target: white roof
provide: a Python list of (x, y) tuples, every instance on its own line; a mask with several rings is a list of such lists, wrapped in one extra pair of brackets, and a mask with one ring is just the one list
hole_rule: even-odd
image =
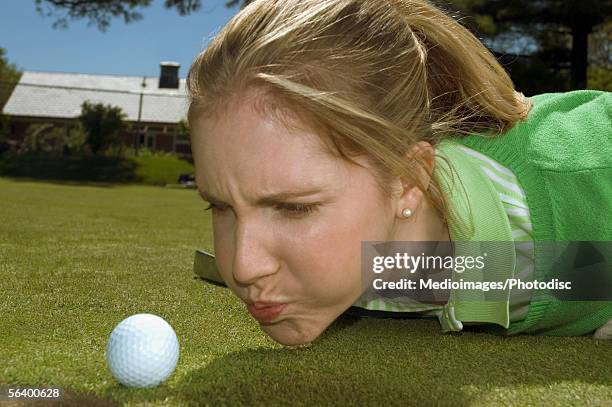
[[(159, 77), (151, 77), (100, 75), (24, 71), (19, 81), (3, 110), (5, 115), (54, 118), (77, 118), (81, 113), (81, 104), (85, 101), (108, 104), (121, 107), (129, 121), (138, 121), (140, 98), (142, 92), (142, 103), (141, 122), (177, 123), (186, 116), (187, 102), (185, 90), (185, 79), (179, 79), (179, 89), (162, 89), (158, 87)], [(145, 88), (141, 87), (144, 79)]]

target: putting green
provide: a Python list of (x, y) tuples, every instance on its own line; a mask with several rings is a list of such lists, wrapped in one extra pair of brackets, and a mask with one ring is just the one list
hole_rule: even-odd
[[(194, 250), (212, 246), (210, 221), (195, 191), (139, 186), (87, 186), (0, 179), (0, 363), (0, 385), (57, 386), (64, 388), (66, 405), (320, 405), (498, 405), (612, 405), (612, 341), (595, 341), (588, 337), (567, 338), (522, 336), (507, 338), (476, 332), (442, 335), (436, 321), (342, 317), (312, 345), (288, 349), (270, 340), (229, 290), (196, 280), (193, 271)], [(177, 369), (165, 384), (153, 389), (128, 389), (118, 384), (106, 368), (104, 356), (106, 341), (114, 326), (125, 317), (142, 311), (162, 316), (174, 327), (180, 342), (181, 352)]]

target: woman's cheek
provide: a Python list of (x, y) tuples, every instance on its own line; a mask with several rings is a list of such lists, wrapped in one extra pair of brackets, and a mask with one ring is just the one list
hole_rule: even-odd
[(335, 296), (342, 294), (349, 295), (361, 285), (361, 259), (360, 244), (359, 249), (353, 253), (349, 248), (341, 248), (334, 254), (320, 262), (321, 267), (317, 273), (312, 276), (313, 280), (316, 281), (323, 291)]
[(270, 325), (260, 325), (263, 331), (276, 341), (284, 345), (298, 345), (310, 343), (317, 339), (333, 322), (339, 316), (337, 309), (332, 307), (322, 308), (318, 307), (313, 309), (300, 307), (300, 310), (295, 309), (287, 318), (277, 323)]

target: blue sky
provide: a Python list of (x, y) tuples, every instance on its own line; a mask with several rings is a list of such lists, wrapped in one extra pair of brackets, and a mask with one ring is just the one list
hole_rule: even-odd
[(185, 77), (192, 60), (208, 43), (211, 37), (239, 11), (238, 7), (227, 9), (225, 5), (226, 0), (204, 0), (201, 11), (181, 18), (175, 10), (164, 9), (162, 0), (155, 0), (152, 6), (142, 11), (143, 19), (126, 25), (121, 18), (113, 20), (106, 32), (99, 31), (95, 25), (87, 27), (87, 21), (71, 20), (67, 29), (52, 29), (54, 18), (42, 16), (35, 10), (35, 0), (2, 0), (0, 11), (0, 47), (6, 48), (8, 60), (22, 70), (146, 76), (158, 76), (160, 61), (175, 61), (181, 63), (180, 76)]

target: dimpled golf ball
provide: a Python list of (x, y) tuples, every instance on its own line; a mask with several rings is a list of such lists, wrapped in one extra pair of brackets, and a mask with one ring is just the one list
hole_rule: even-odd
[(179, 345), (177, 337), (172, 327), (163, 318), (150, 314), (136, 314), (123, 320), (114, 328), (107, 343), (106, 354), (107, 365), (115, 378), (124, 385), (131, 387), (153, 387), (159, 385), (171, 375), (177, 365), (179, 354)]

